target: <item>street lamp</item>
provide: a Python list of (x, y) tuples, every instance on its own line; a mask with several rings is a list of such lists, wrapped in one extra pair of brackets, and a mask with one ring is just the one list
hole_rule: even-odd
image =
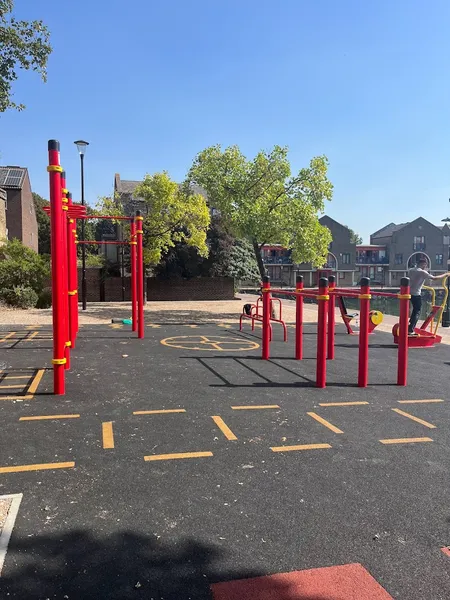
[[(77, 147), (78, 152), (80, 156), (81, 168), (81, 203), (84, 207), (85, 204), (84, 191), (84, 156), (86, 149), (89, 144), (88, 142), (82, 140), (78, 140), (74, 142)], [(86, 310), (86, 249), (85, 244), (82, 244), (82, 310)], [(82, 219), (81, 227), (82, 231), (82, 241), (85, 242), (85, 219)]]

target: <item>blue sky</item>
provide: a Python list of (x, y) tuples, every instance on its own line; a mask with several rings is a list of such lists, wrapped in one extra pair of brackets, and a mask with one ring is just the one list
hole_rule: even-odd
[(182, 180), (196, 153), (211, 144), (237, 144), (248, 157), (275, 144), (288, 145), (293, 169), (298, 171), (313, 155), (326, 154), (330, 161), (329, 175), (336, 189), (326, 213), (361, 233), (364, 238), (388, 222), (403, 222), (421, 215), (435, 223), (450, 215), (450, 76), (450, 3), (446, 0), (380, 0), (371, 3), (358, 0), (140, 0), (80, 0), (63, 3), (52, 0), (17, 1), (17, 14), (25, 19), (42, 18), (51, 29), (53, 50), (48, 69), (48, 83), (44, 86), (35, 74), (23, 73), (14, 88), (15, 100), (28, 106), (22, 114), (10, 111), (0, 116), (0, 164), (28, 166), (34, 190), (47, 197), (47, 139), (58, 138), (62, 145), (61, 156), (75, 200), (79, 198), (79, 161), (73, 141), (82, 137), (90, 142), (86, 160), (87, 200), (93, 205), (98, 196), (111, 194), (115, 171), (124, 179), (140, 179), (145, 173), (166, 170), (177, 180)]

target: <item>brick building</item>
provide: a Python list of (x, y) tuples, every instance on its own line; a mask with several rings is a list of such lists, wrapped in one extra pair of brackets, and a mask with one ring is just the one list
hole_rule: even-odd
[(0, 188), (0, 243), (7, 238), (6, 215), (6, 210), (7, 194), (4, 189)]
[(11, 166), (5, 167), (0, 167), (0, 186), (6, 193), (6, 221), (7, 237), (10, 241), (15, 238), (19, 239), (24, 245), (38, 252), (38, 227), (31, 187), (29, 176), (26, 168)]

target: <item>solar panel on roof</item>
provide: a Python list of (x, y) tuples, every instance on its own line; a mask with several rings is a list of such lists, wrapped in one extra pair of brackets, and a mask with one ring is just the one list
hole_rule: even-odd
[(20, 187), (23, 179), (24, 173), (24, 169), (12, 168), (2, 168), (0, 171), (0, 186), (11, 187)]

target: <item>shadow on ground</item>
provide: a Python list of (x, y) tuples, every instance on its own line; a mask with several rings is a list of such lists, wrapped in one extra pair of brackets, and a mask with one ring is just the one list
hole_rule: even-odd
[[(97, 537), (90, 531), (80, 529), (64, 534), (34, 536), (30, 538), (13, 538), (0, 582), (0, 597), (7, 599), (40, 600), (53, 598), (75, 600), (101, 599), (116, 600), (138, 599), (155, 600), (209, 600), (213, 598), (210, 589), (210, 584), (215, 582), (259, 576), (263, 573), (247, 571), (221, 570), (218, 563), (227, 558), (225, 549), (191, 539), (165, 544), (156, 538), (125, 531)], [(327, 600), (324, 598), (293, 595), (291, 587), (274, 581), (268, 597), (281, 600)]]

